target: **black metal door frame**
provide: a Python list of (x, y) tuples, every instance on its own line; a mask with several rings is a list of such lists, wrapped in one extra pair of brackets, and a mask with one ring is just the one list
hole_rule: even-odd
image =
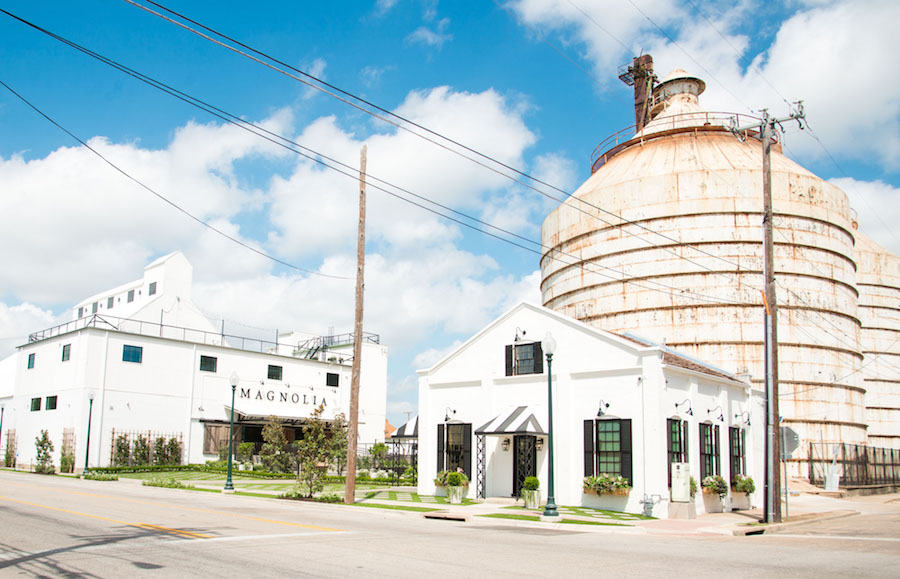
[(537, 476), (536, 459), (536, 436), (532, 435), (515, 435), (513, 438), (513, 447), (514, 451), (512, 480), (513, 486), (512, 496), (518, 498), (521, 494), (521, 489), (527, 476)]

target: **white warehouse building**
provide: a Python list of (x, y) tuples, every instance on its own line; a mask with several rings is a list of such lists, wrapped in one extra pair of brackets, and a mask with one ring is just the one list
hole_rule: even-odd
[[(192, 267), (179, 251), (148, 264), (141, 279), (94, 296), (74, 306), (71, 322), (32, 334), (16, 353), (0, 363), (0, 403), (3, 413), (0, 459), (12, 447), (18, 467), (27, 468), (35, 462), (35, 438), (46, 428), (54, 445), (53, 462), (58, 467), (63, 444), (74, 452), (76, 472), (84, 468), (87, 445), (89, 468), (113, 463), (117, 439), (177, 440), (180, 462), (200, 463), (217, 458), (219, 449), (227, 444), (232, 402), (232, 376), (236, 379), (234, 395), (235, 442), (262, 443), (262, 428), (272, 415), (282, 424), (289, 442), (301, 436), (300, 427), (316, 407), (323, 404), (325, 420), (349, 411), (353, 335), (312, 336), (295, 333), (278, 333), (277, 341), (230, 335), (210, 322), (191, 301)], [(364, 334), (360, 387), (359, 442), (381, 442), (384, 438), (387, 368), (387, 351), (375, 334)]]
[[(601, 508), (637, 513), (649, 511), (657, 518), (692, 516), (690, 501), (676, 504), (670, 491), (671, 463), (683, 463), (697, 481), (716, 474), (733, 483), (737, 474), (749, 475), (758, 483), (763, 482), (763, 392), (746, 377), (735, 376), (634, 336), (612, 334), (546, 308), (522, 303), (500, 317), (432, 367), (419, 372), (418, 461), (418, 492), (427, 496), (443, 490), (433, 482), (438, 472), (461, 469), (469, 477), (468, 498), (519, 496), (525, 476), (538, 476), (543, 501), (547, 499), (549, 478), (548, 369), (541, 341), (549, 331), (558, 345), (552, 359), (555, 496), (557, 504)], [(629, 480), (631, 490), (625, 495), (598, 495), (583, 491), (584, 477), (602, 474), (620, 475)], [(696, 513), (738, 508), (731, 493), (724, 499), (704, 495), (696, 499)], [(761, 483), (749, 501), (758, 506), (762, 496)]]

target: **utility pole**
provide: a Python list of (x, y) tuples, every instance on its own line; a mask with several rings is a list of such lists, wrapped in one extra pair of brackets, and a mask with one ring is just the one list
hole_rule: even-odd
[(792, 111), (790, 116), (778, 119), (769, 116), (768, 111), (764, 109), (759, 123), (741, 127), (732, 127), (732, 131), (743, 139), (747, 130), (759, 128), (762, 146), (763, 186), (763, 226), (765, 333), (765, 387), (766, 409), (765, 457), (765, 500), (763, 516), (763, 523), (782, 523), (781, 509), (780, 442), (780, 429), (778, 404), (777, 309), (775, 286), (773, 218), (771, 162), (771, 148), (776, 127), (781, 121), (798, 120), (805, 118), (801, 100), (796, 112)]
[(366, 159), (367, 147), (363, 146), (361, 150), (360, 167), (360, 197), (359, 206), (357, 278), (355, 294), (355, 319), (352, 368), (349, 424), (347, 454), (347, 472), (345, 482), (345, 504), (354, 504), (355, 498), (358, 427), (359, 390), (361, 367), (361, 350), (362, 342), (365, 250), (365, 223), (366, 207), (365, 200), (366, 178)]

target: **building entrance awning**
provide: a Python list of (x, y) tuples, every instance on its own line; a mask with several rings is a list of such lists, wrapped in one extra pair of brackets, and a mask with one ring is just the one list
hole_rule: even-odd
[(541, 406), (519, 406), (509, 411), (500, 414), (476, 430), (475, 435), (511, 435), (520, 434), (543, 435), (547, 434), (536, 416), (544, 417), (547, 411)]
[(418, 439), (418, 416), (415, 416), (406, 423), (399, 427), (391, 437), (391, 439)]

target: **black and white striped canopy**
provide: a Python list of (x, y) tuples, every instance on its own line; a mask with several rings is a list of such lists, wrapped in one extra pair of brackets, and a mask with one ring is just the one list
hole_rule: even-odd
[(418, 416), (415, 416), (406, 423), (399, 427), (391, 437), (393, 439), (418, 439)]
[(547, 411), (541, 407), (519, 406), (510, 411), (500, 414), (476, 430), (475, 435), (495, 435), (524, 434), (547, 435), (536, 417), (536, 415), (544, 417)]

